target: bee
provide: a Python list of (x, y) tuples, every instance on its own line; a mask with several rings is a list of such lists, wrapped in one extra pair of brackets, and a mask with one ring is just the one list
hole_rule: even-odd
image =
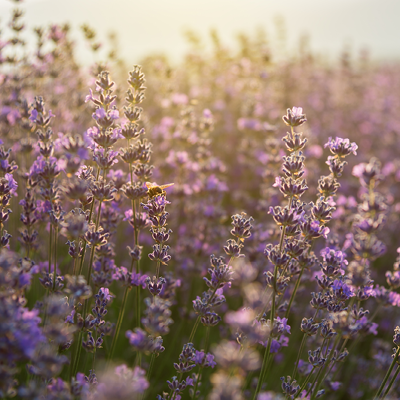
[(175, 184), (173, 183), (162, 185), (158, 185), (155, 183), (147, 182), (145, 183), (148, 189), (148, 192), (147, 192), (149, 199), (151, 199), (159, 195), (166, 195), (165, 189)]

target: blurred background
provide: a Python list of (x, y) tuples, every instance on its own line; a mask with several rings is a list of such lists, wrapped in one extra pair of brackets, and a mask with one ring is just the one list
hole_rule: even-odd
[[(400, 0), (201, 0), (143, 0), (34, 0), (18, 1), (0, 0), (0, 138), (12, 152), (10, 160), (17, 163), (18, 197), (13, 196), (7, 230), (13, 237), (9, 247), (19, 255), (30, 256), (45, 274), (48, 267), (48, 213), (40, 187), (36, 191), (40, 201), (28, 228), (39, 235), (26, 236), (20, 226), (27, 179), (41, 155), (30, 119), (35, 96), (43, 96), (47, 108), (57, 117), (51, 120), (56, 158), (62, 172), (54, 184), (67, 189), (82, 164), (97, 167), (88, 146), (94, 144), (90, 132), (96, 124), (89, 93), (96, 92), (96, 79), (103, 70), (109, 71), (120, 119), (114, 123), (126, 127), (132, 116), (127, 109), (127, 78), (133, 64), (142, 64), (147, 87), (136, 127), (146, 131), (147, 156), (135, 161), (136, 182), (176, 183), (168, 190), (171, 236), (171, 264), (162, 268), (168, 283), (162, 298), (170, 300), (173, 323), (164, 337), (166, 352), (159, 360), (148, 395), (151, 399), (166, 388), (165, 381), (171, 378), (171, 359), (176, 361), (196, 318), (191, 302), (206, 289), (202, 278), (208, 273), (210, 255), (223, 253), (222, 247), (231, 230), (231, 216), (245, 211), (255, 219), (252, 237), (245, 242), (246, 263), (237, 266), (238, 279), (233, 282), (226, 305), (220, 306), (221, 315), (245, 307), (257, 308), (265, 281), (263, 273), (274, 270), (264, 257), (265, 245), (280, 243), (280, 231), (269, 212), (269, 207), (285, 204), (275, 182), (282, 173), (282, 158), (287, 152), (281, 139), (287, 130), (281, 118), (287, 108), (302, 107), (308, 121), (301, 129), (308, 140), (305, 150), (307, 190), (301, 201), (314, 202), (320, 197), (319, 181), (329, 177), (327, 143), (331, 137), (347, 138), (358, 145), (357, 155), (349, 156), (340, 183), (328, 241), (320, 239), (312, 249), (318, 255), (325, 246), (345, 250), (349, 262), (354, 261), (362, 279), (369, 278), (367, 259), (371, 259), (371, 276), (381, 295), (364, 303), (380, 324), (378, 338), (366, 331), (337, 378), (344, 383), (340, 393), (331, 391), (327, 399), (371, 399), (392, 360), (390, 352), (394, 326), (398, 320), (399, 286), (385, 280), (385, 270), (398, 271), (400, 208), (400, 45)], [(104, 362), (112, 343), (112, 325), (119, 321), (122, 332), (112, 360), (133, 363), (136, 354), (122, 333), (134, 328), (133, 322), (148, 309), (142, 300), (142, 314), (131, 306), (120, 320), (122, 284), (113, 273), (132, 264), (126, 246), (132, 246), (133, 228), (131, 201), (123, 195), (122, 186), (132, 179), (131, 167), (121, 158), (106, 177), (119, 191), (112, 202), (102, 205), (100, 226), (109, 234), (110, 254), (96, 252), (92, 285), (108, 287), (117, 295), (106, 317), (110, 328), (104, 341), (106, 350), (95, 357), (98, 363)], [(314, 270), (304, 272), (289, 321), (293, 329), (290, 348), (277, 355), (272, 374), (272, 390), (280, 391), (280, 377), (291, 372), (301, 338), (300, 319), (315, 314), (308, 306), (311, 292), (316, 290)], [(70, 274), (74, 263), (69, 254), (66, 232), (60, 230), (53, 256), (62, 274)], [(146, 228), (141, 227), (140, 245), (144, 247), (140, 270), (152, 277), (156, 268), (147, 256), (152, 250), (153, 239)], [(235, 339), (235, 327), (222, 322), (210, 335), (210, 344)], [(27, 305), (31, 309), (46, 294), (35, 271)], [(78, 201), (63, 194), (58, 206), (71, 216)], [(373, 170), (375, 175), (368, 188), (359, 175), (361, 170)], [(211, 371), (204, 374), (204, 393), (211, 393)], [(19, 382), (25, 382), (26, 357), (20, 359)], [(299, 270), (290, 268), (291, 287), (286, 292), (287, 301)], [(205, 327), (200, 326), (202, 337), (196, 339), (197, 348), (205, 348)], [(78, 371), (89, 372), (83, 359), (75, 365)], [(124, 138), (113, 147), (116, 151), (129, 144)], [(147, 369), (151, 358), (145, 355), (142, 366)], [(88, 260), (82, 273), (91, 277)], [(66, 380), (69, 372), (65, 369), (58, 374)], [(85, 197), (80, 206), (90, 212)], [(254, 382), (242, 382), (250, 390)], [(368, 221), (364, 229), (359, 221)], [(400, 385), (395, 398), (400, 398)]]
[[(229, 46), (234, 46), (238, 33), (243, 32), (251, 34), (257, 29), (263, 29), (273, 46), (278, 46), (281, 54), (288, 54), (296, 51), (300, 38), (309, 37), (309, 45), (312, 51), (331, 59), (345, 48), (351, 51), (369, 50), (374, 59), (385, 60), (398, 60), (400, 56), (400, 26), (397, 19), (400, 14), (400, 2), (396, 0), (305, 0), (301, 1), (293, 0), (278, 1), (274, 0), (168, 0), (150, 0), (146, 1), (130, 0), (26, 0), (23, 5), (26, 11), (25, 20), (29, 27), (68, 22), (72, 28), (72, 36), (78, 43), (77, 56), (80, 61), (86, 64), (92, 62), (91, 55), (79, 37), (79, 27), (85, 22), (97, 31), (99, 41), (105, 42), (110, 32), (116, 33), (121, 57), (129, 64), (136, 63), (144, 56), (155, 53), (168, 55), (172, 61), (177, 62), (187, 47), (184, 33), (190, 29), (204, 39), (204, 44), (207, 49), (207, 37), (211, 28), (217, 30), (222, 42)], [(14, 4), (7, 0), (0, 0), (0, 17), (4, 21)]]

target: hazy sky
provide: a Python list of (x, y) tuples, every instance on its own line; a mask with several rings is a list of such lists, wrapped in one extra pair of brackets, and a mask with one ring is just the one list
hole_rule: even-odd
[[(87, 23), (96, 29), (100, 39), (105, 39), (109, 31), (113, 30), (118, 33), (121, 53), (128, 62), (136, 62), (144, 55), (154, 52), (165, 52), (176, 60), (184, 52), (187, 46), (182, 33), (187, 28), (193, 29), (207, 39), (210, 28), (216, 28), (225, 43), (232, 44), (237, 33), (241, 31), (251, 33), (258, 27), (263, 27), (272, 39), (276, 33), (274, 21), (277, 16), (284, 17), (288, 42), (288, 49), (292, 49), (302, 34), (308, 33), (311, 39), (311, 47), (321, 53), (334, 56), (346, 45), (356, 51), (365, 47), (371, 50), (373, 58), (400, 59), (400, 0), (141, 0), (25, 0), (23, 7), (26, 11), (25, 20), (29, 27), (53, 23), (70, 22), (76, 39), (80, 36), (79, 27), (82, 23)], [(0, 19), (3, 27), (14, 4), (7, 0), (0, 0)], [(86, 47), (82, 43), (77, 51), (80, 59), (90, 61)]]

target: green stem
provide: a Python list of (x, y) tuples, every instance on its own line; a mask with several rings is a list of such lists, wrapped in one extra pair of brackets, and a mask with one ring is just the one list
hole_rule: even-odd
[(349, 339), (350, 338), (346, 338), (343, 343), (339, 351), (338, 355), (340, 355), (343, 351), (344, 350), (347, 343)]
[[(201, 375), (203, 368), (203, 366), (201, 366), (200, 368), (199, 366), (199, 371), (197, 377), (196, 383), (194, 389), (192, 399), (195, 399), (197, 390), (199, 383), (201, 380)], [(210, 332), (210, 328), (209, 325), (206, 329), (205, 341), (204, 352), (207, 353), (208, 349)]]
[(378, 314), (381, 309), (382, 305), (383, 304), (379, 304), (376, 309), (372, 316), (369, 319), (370, 322), (372, 322)]
[[(270, 297), (271, 299), (272, 294), (271, 292), (271, 294), (268, 298), (262, 311), (257, 318), (258, 321), (260, 321), (263, 316), (266, 312), (268, 308)], [(265, 294), (268, 288), (268, 286), (267, 286), (264, 291), (264, 295)]]
[(206, 329), (205, 343), (204, 348), (204, 352), (207, 353), (208, 351), (209, 342), (210, 332), (210, 328), (208, 325)]
[[(140, 327), (140, 300), (141, 302), (140, 295), (140, 286), (141, 285), (137, 286), (135, 290), (136, 294), (136, 304), (135, 327), (141, 328)], [(130, 270), (132, 273), (134, 264), (134, 259), (132, 257), (131, 263)]]
[[(87, 285), (90, 286), (91, 275), (93, 262), (94, 261), (95, 247), (96, 246), (92, 245), (90, 257), (88, 270), (87, 277)], [(86, 299), (85, 304), (89, 301), (87, 300)]]
[[(330, 373), (333, 368), (337, 363), (336, 359), (331, 364), (326, 367), (325, 370), (328, 369), (326, 373), (324, 373), (323, 378), (322, 378), (320, 383), (325, 380), (325, 379)], [(345, 348), (346, 345), (349, 339), (350, 338), (345, 338), (339, 351), (338, 352), (338, 356), (340, 355)], [(348, 311), (346, 321), (347, 322), (349, 317), (351, 308), (355, 301), (355, 297), (353, 297), (350, 302), (348, 307)], [(334, 377), (338, 373), (339, 369), (339, 367), (335, 372)], [(339, 344), (340, 338), (339, 341), (334, 343), (337, 345), (333, 347), (335, 347)], [(341, 333), (340, 337), (341, 339), (342, 335)], [(332, 351), (334, 350), (333, 348)]]
[[(151, 358), (149, 368), (146, 375), (147, 381), (150, 382), (151, 375), (154, 363), (155, 358), (156, 356), (154, 352), (151, 356)], [(145, 398), (147, 389), (140, 395), (140, 400), (143, 400)]]
[[(52, 245), (53, 227), (51, 223), (50, 222), (50, 226), (49, 243), (49, 254), (48, 267), (48, 271), (49, 275), (51, 274), (52, 258)], [(53, 281), (54, 279), (54, 274), (53, 276)]]
[[(174, 400), (176, 396), (176, 392), (173, 392), (171, 388), (171, 391), (168, 397), (168, 399), (171, 399), (171, 395), (172, 396), (172, 400)], [(178, 376), (178, 382), (180, 382), (182, 378), (183, 374), (182, 371)]]
[(247, 378), (245, 384), (242, 389), (242, 397), (245, 390), (248, 386), (252, 380), (254, 373), (254, 371), (250, 371), (247, 376)]
[(261, 380), (261, 384), (263, 383), (265, 379), (271, 363), (273, 363), (272, 362), (274, 355), (275, 354), (271, 353), (272, 339), (271, 339), (268, 344), (267, 347), (268, 352), (268, 356), (265, 368), (264, 373)]
[[(91, 254), (89, 264), (87, 279), (87, 283), (88, 287), (90, 285), (91, 275), (94, 257), (95, 250), (95, 246), (93, 245), (92, 245)], [(95, 228), (96, 232), (98, 231), (99, 227), (100, 220), (101, 214), (101, 208), (102, 202), (100, 201), (99, 203), (97, 217)]]
[(303, 351), (305, 344), (307, 336), (307, 335), (308, 334), (304, 333), (302, 341), (300, 347), (297, 357), (294, 369), (292, 375), (292, 377), (293, 381), (296, 377), (298, 366), (302, 351)]
[[(48, 270), (49, 278), (50, 278), (52, 262), (52, 243), (53, 229), (51, 222), (50, 223), (49, 241), (48, 260)], [(47, 326), (46, 325), (47, 319), (47, 313), (48, 305), (46, 302), (45, 308), (43, 322), (43, 327)], [(46, 293), (46, 297), (48, 298), (50, 294), (51, 289), (47, 289)], [(52, 281), (55, 282), (55, 272), (54, 270)], [(53, 282), (53, 287), (54, 287), (54, 283)]]
[[(137, 227), (136, 211), (137, 205), (136, 201), (135, 199), (132, 203), (132, 208), (134, 216), (134, 242), (136, 246), (139, 246), (139, 230)], [(136, 271), (138, 273), (139, 273), (140, 267), (140, 258), (137, 262)]]
[(193, 340), (197, 329), (200, 322), (201, 318), (199, 315), (196, 320), (195, 324), (192, 329), (189, 339), (188, 343), (189, 342), (190, 344)]
[(194, 399), (196, 398), (196, 394), (200, 379), (201, 379), (201, 375), (203, 368), (203, 366), (200, 366), (199, 369), (197, 376), (197, 378), (193, 393), (192, 397), (190, 398)]
[(113, 356), (115, 349), (116, 344), (119, 334), (121, 328), (122, 322), (124, 315), (125, 309), (129, 291), (129, 287), (126, 287), (119, 314), (116, 327), (115, 334), (114, 334), (109, 354), (109, 362), (113, 357)]
[(396, 370), (395, 373), (392, 378), (387, 388), (384, 393), (383, 398), (385, 398), (389, 392), (400, 371), (400, 365), (399, 365)]
[[(256, 390), (253, 399), (255, 400), (261, 388), (261, 386), (268, 363), (270, 356), (271, 338), (269, 338), (268, 341), (266, 352), (264, 356), (263, 362)], [(276, 284), (277, 278), (278, 268), (275, 264), (274, 269), (274, 284), (272, 296), (272, 303), (270, 317), (270, 327), (272, 331), (275, 315), (276, 299), (276, 295), (277, 291)], [(279, 245), (279, 252), (282, 253), (282, 251), (285, 235), (286, 230), (286, 226), (284, 226), (281, 232), (280, 240)], [(293, 198), (292, 195), (289, 199), (289, 210), (291, 207)]]
[(136, 304), (137, 308), (136, 317), (137, 322), (136, 326), (139, 328), (140, 328), (141, 322), (140, 314), (141, 306), (140, 302), (141, 302), (140, 290), (140, 286), (139, 284), (136, 288)]
[[(140, 328), (141, 322), (141, 305), (140, 286), (137, 286), (136, 291), (136, 327)], [(132, 209), (134, 220), (134, 240), (135, 246), (139, 246), (139, 230), (137, 229), (136, 208), (136, 200), (132, 200)], [(140, 270), (140, 259), (138, 259), (136, 265), (136, 274), (139, 274)], [(130, 163), (130, 170), (131, 184), (133, 184), (133, 177), (132, 166)], [(132, 258), (131, 269), (131, 273), (133, 270), (134, 260)]]
[[(77, 352), (76, 360), (76, 364), (73, 372), (74, 372), (73, 376), (75, 376), (76, 372), (76, 368), (78, 367), (80, 358), (82, 345), (81, 344), (82, 337), (83, 331), (81, 331), (79, 335), (78, 347)], [(87, 279), (87, 285), (90, 285), (91, 274), (94, 256), (95, 251), (95, 247), (96, 246), (92, 245), (91, 254), (89, 264)], [(84, 305), (83, 323), (85, 323), (90, 301), (89, 299), (86, 299)], [(100, 201), (99, 203), (97, 216), (96, 225), (95, 224), (96, 231), (98, 231), (101, 213), (101, 206), (102, 202)], [(84, 255), (81, 259), (83, 260)]]
[(377, 393), (374, 398), (374, 400), (379, 398), (380, 394), (381, 394), (386, 383), (389, 378), (394, 367), (399, 356), (400, 352), (400, 347), (399, 345), (396, 352), (392, 362), (385, 376), (383, 381), (380, 386)]
[(321, 346), (321, 355), (323, 352), (323, 348), (325, 344), (325, 342), (327, 342), (326, 345), (324, 358), (328, 357), (327, 356), (329, 344), (331, 339), (329, 338), (324, 338)]
[(154, 363), (155, 357), (155, 353), (153, 353), (151, 357), (149, 368), (147, 374), (147, 380), (150, 381), (152, 370)]
[[(83, 240), (83, 251), (82, 255), (79, 270), (79, 274), (77, 275), (81, 275), (82, 273), (84, 262), (87, 244), (87, 242), (84, 238)], [(89, 218), (88, 220), (90, 225), (94, 208), (95, 201), (93, 198), (90, 209)], [(100, 169), (101, 168), (98, 168), (96, 176), (96, 180), (98, 180), (99, 179)]]
[[(341, 340), (342, 334), (338, 334), (333, 345), (328, 357), (328, 359), (324, 366), (320, 368), (320, 370), (316, 379), (317, 385), (312, 397), (312, 399), (314, 399), (325, 376), (325, 372), (328, 368), (333, 356), (335, 350), (340, 340)], [(321, 371), (323, 371), (323, 375), (322, 373), (323, 378), (319, 380), (319, 377), (321, 373)]]
[[(77, 258), (74, 258), (73, 269), (73, 274), (72, 274), (74, 277), (76, 270)], [(79, 247), (79, 242), (78, 245)]]
[[(329, 376), (330, 373), (333, 368), (337, 363), (337, 361), (333, 361), (329, 367), (327, 373), (326, 372), (325, 377)], [(339, 370), (339, 368), (337, 368), (333, 376), (337, 376), (336, 375)], [(340, 354), (339, 352), (338, 354)]]
[(82, 256), (80, 262), (79, 270), (78, 275), (82, 275), (83, 266), (86, 252), (87, 242), (84, 238), (83, 243), (83, 249)]
[[(355, 347), (360, 341), (363, 337), (362, 335), (358, 335), (354, 341), (351, 344), (348, 349), (348, 350), (350, 354)], [(372, 316), (369, 319), (370, 322), (372, 322), (378, 314), (382, 306), (383, 305), (379, 304)]]
[(56, 271), (57, 267), (57, 245), (58, 231), (58, 227), (55, 227), (54, 236), (54, 263), (53, 282), (53, 292), (55, 292), (56, 280), (57, 275)]
[[(159, 260), (157, 261), (156, 272), (156, 277), (158, 281), (160, 270), (160, 264), (161, 264)], [(162, 246), (162, 242), (160, 245), (160, 249)]]
[(293, 291), (291, 295), (287, 310), (286, 309), (285, 318), (288, 318), (293, 301), (295, 297), (300, 284), (302, 275), (304, 271), (304, 265), (301, 269)]
[(97, 347), (96, 349), (97, 333), (97, 328), (95, 328), (95, 334), (94, 338), (95, 346), (93, 352), (93, 361), (92, 368), (94, 372), (95, 370), (95, 361), (96, 353)]
[[(199, 315), (196, 320), (195, 324), (193, 327), (191, 334), (189, 338), (189, 342), (193, 342), (194, 337), (201, 319), (201, 318)], [(207, 300), (207, 305), (212, 301), (218, 288), (215, 288), (212, 293), (208, 301)]]
[(259, 392), (260, 392), (263, 379), (265, 370), (268, 363), (269, 354), (270, 350), (271, 342), (271, 337), (269, 337), (267, 346), (265, 350), (264, 355), (263, 361), (259, 377), (257, 384), (256, 390), (253, 397), (253, 400), (256, 400)]
[[(194, 326), (192, 329), (191, 336), (190, 334), (189, 342), (193, 342), (194, 337), (200, 321), (201, 317), (199, 315), (198, 318), (197, 318)], [(217, 286), (213, 291), (211, 295), (208, 300), (206, 305), (210, 304), (214, 297), (218, 288)], [(227, 265), (229, 266), (234, 258), (233, 255), (228, 262)], [(240, 244), (240, 239), (238, 239), (236, 244)]]
[(312, 369), (306, 379), (300, 388), (297, 395), (294, 398), (294, 400), (300, 395), (305, 388), (311, 378), (313, 371), (314, 373), (315, 367), (314, 365)]
[(82, 345), (83, 328), (79, 333), (78, 338), (76, 356), (73, 365), (72, 372), (72, 376), (75, 376), (77, 372), (77, 369), (79, 365), (79, 361), (81, 353)]
[[(321, 366), (313, 382), (307, 392), (305, 398), (307, 398), (307, 397), (311, 391), (314, 386), (317, 381), (318, 383), (319, 378), (324, 367), (322, 366)], [(319, 385), (317, 385), (317, 387), (315, 391), (313, 393), (312, 398), (314, 398), (319, 389)]]

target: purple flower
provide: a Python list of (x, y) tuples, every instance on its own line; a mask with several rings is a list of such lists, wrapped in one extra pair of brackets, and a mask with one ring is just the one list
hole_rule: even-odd
[(377, 285), (372, 291), (372, 295), (376, 298), (378, 302), (380, 302), (385, 306), (389, 305), (396, 306), (400, 306), (400, 294), (397, 293), (387, 289), (385, 287)]
[(10, 361), (19, 359), (18, 350), (26, 357), (31, 358), (35, 352), (37, 345), (45, 340), (39, 325), (41, 320), (38, 316), (40, 310), (30, 310), (22, 308), (18, 308), (12, 317), (14, 328), (12, 334), (10, 331), (10, 337), (13, 341), (8, 344), (15, 349), (5, 357)]
[[(140, 368), (141, 367), (136, 366), (133, 371), (124, 364), (116, 367), (115, 370), (115, 378), (109, 375), (108, 381), (104, 388), (101, 398), (119, 398), (118, 394), (119, 390), (126, 395), (130, 392), (131, 396), (135, 393), (142, 393), (148, 388), (149, 384), (145, 377), (145, 371)], [(127, 399), (128, 397), (122, 397)]]
[(15, 193), (18, 187), (18, 184), (14, 179), (12, 174), (5, 174), (5, 177), (8, 182), (8, 185), (10, 189), (10, 193), (13, 194)]
[(334, 292), (335, 296), (341, 301), (347, 300), (349, 298), (355, 296), (355, 295), (352, 288), (342, 281), (337, 279), (336, 279), (331, 287)]
[(281, 325), (282, 329), (282, 333), (286, 332), (285, 331), (290, 334), (291, 334), (291, 330), (290, 332), (291, 327), (287, 324), (288, 319), (287, 318), (283, 318), (277, 317), (276, 320), (279, 325)]
[(50, 157), (47, 161), (43, 156), (39, 156), (33, 163), (30, 169), (30, 176), (33, 177), (40, 176), (46, 173), (46, 178), (50, 178), (54, 179), (56, 175), (60, 172), (60, 168), (58, 164), (58, 160), (54, 157)]
[(226, 191), (229, 189), (228, 188), (225, 182), (220, 181), (216, 176), (214, 173), (207, 178), (206, 186), (206, 190), (213, 191), (213, 190), (220, 191)]
[(35, 109), (33, 109), (29, 118), (29, 120), (33, 121), (31, 122), (36, 122), (37, 117), (38, 115), (38, 111)]
[(316, 232), (317, 232), (326, 239), (330, 231), (331, 230), (327, 227), (320, 228), (320, 222), (318, 221), (313, 221), (311, 224), (311, 228)]
[(226, 314), (225, 317), (225, 321), (229, 324), (238, 327), (245, 325), (245, 326), (251, 324), (255, 317), (255, 315), (254, 311), (248, 308), (243, 308), (235, 312), (231, 311)]
[(282, 184), (282, 181), (281, 177), (275, 177), (275, 183), (271, 186), (280, 188)]
[(299, 212), (294, 209), (282, 208), (278, 206), (274, 208), (271, 206), (268, 213), (272, 215), (276, 223), (280, 226), (290, 226), (297, 225), (298, 221), (304, 221), (304, 211)]
[(285, 336), (281, 336), (278, 340), (272, 339), (271, 344), (270, 353), (277, 353), (281, 347), (288, 347), (289, 338), (288, 338)]
[(107, 288), (102, 287), (101, 289), (100, 287), (98, 294), (99, 298), (100, 298), (104, 301), (108, 303), (114, 296), (110, 294), (109, 289)]
[(209, 367), (213, 368), (216, 366), (216, 362), (214, 361), (214, 357), (215, 356), (210, 353), (205, 354), (205, 352), (203, 351), (197, 351), (197, 349), (192, 361), (196, 364), (200, 366), (205, 367), (211, 366)]
[(327, 146), (331, 150), (332, 154), (336, 155), (340, 157), (345, 157), (350, 154), (352, 153), (357, 156), (357, 151), (358, 147), (356, 143), (350, 143), (350, 139), (344, 139), (337, 137), (334, 140), (330, 137), (328, 142), (324, 145), (325, 149)]
[(361, 330), (361, 329), (366, 333), (370, 333), (374, 335), (377, 335), (378, 333), (377, 329), (379, 325), (376, 323), (369, 322), (367, 317), (365, 316), (364, 316), (359, 320), (357, 321), (358, 329)]
[(206, 363), (212, 368), (214, 368), (216, 366), (216, 362), (214, 360), (214, 355), (213, 355), (210, 353), (209, 352), (206, 356)]
[(389, 294), (389, 301), (393, 306), (397, 306), (400, 307), (400, 294), (396, 292), (391, 291)]
[(143, 344), (147, 341), (147, 335), (144, 331), (140, 329), (136, 329), (135, 332), (129, 331), (127, 331), (125, 335), (128, 339), (130, 344), (137, 349), (141, 348)]
[(131, 280), (131, 284), (134, 286), (141, 286), (144, 290), (146, 287), (146, 281), (148, 277), (148, 275), (144, 274), (143, 276), (140, 272), (138, 273), (132, 272)]
[(330, 231), (331, 230), (327, 227), (323, 226), (318, 220), (313, 220), (309, 221), (305, 220), (307, 221), (301, 223), (300, 226), (303, 236), (308, 240), (312, 240), (322, 236), (326, 239)]
[(97, 108), (99, 109), (96, 109), (95, 113), (93, 113), (92, 117), (97, 120), (100, 119), (105, 118), (107, 115), (106, 111), (102, 108)]
[(93, 101), (94, 98), (93, 95), (92, 89), (89, 89), (90, 94), (85, 97), (85, 103), (90, 102), (88, 101)]
[(292, 111), (293, 116), (298, 117), (302, 115), (302, 108), (300, 107), (294, 107), (293, 106)]
[(202, 364), (203, 361), (205, 357), (205, 352), (196, 350), (195, 356), (194, 356), (192, 360), (197, 364)]
[(65, 319), (65, 323), (74, 324), (74, 317), (76, 312), (75, 309), (71, 311), (71, 314), (67, 315), (67, 317)]
[(303, 109), (300, 107), (293, 107), (291, 110), (287, 108), (287, 114), (284, 116), (282, 118), (286, 125), (293, 127), (295, 127), (303, 125), (307, 120), (306, 116), (307, 115), (303, 114)]
[(110, 110), (109, 115), (111, 119), (118, 119), (119, 117), (119, 111), (117, 110)]
[(348, 265), (348, 262), (345, 258), (346, 254), (341, 251), (332, 249), (328, 247), (324, 248), (320, 253), (323, 258), (324, 262), (329, 265), (338, 266), (336, 267), (342, 268), (344, 265)]
[(361, 163), (354, 166), (352, 172), (353, 176), (354, 176), (358, 178), (362, 178), (363, 174), (364, 173), (366, 164), (365, 163)]
[(124, 216), (123, 221), (128, 221), (132, 219), (133, 217), (133, 212), (131, 208), (127, 210), (124, 212), (125, 218)]
[(370, 296), (375, 297), (375, 293), (373, 287), (371, 286), (363, 286), (365, 287), (360, 287), (357, 292), (357, 299), (362, 300), (367, 300)]
[(26, 286), (29, 286), (32, 278), (32, 274), (30, 273), (24, 273), (19, 276), (19, 286), (22, 288)]
[(110, 169), (114, 164), (118, 163), (118, 157), (119, 153), (116, 151), (110, 150), (106, 152), (104, 148), (96, 147), (96, 148), (93, 155), (93, 160), (103, 169)]
[(186, 381), (185, 381), (187, 386), (194, 386), (193, 382), (194, 384), (192, 377), (191, 379), (189, 375), (186, 379)]
[(53, 377), (50, 383), (47, 387), (47, 391), (52, 394), (54, 395), (61, 394), (64, 392), (68, 392), (66, 391), (69, 390), (69, 388), (66, 382), (65, 382), (60, 378), (55, 379)]
[(340, 386), (341, 386), (341, 382), (329, 382), (329, 385), (332, 390), (335, 391), (339, 390)]

